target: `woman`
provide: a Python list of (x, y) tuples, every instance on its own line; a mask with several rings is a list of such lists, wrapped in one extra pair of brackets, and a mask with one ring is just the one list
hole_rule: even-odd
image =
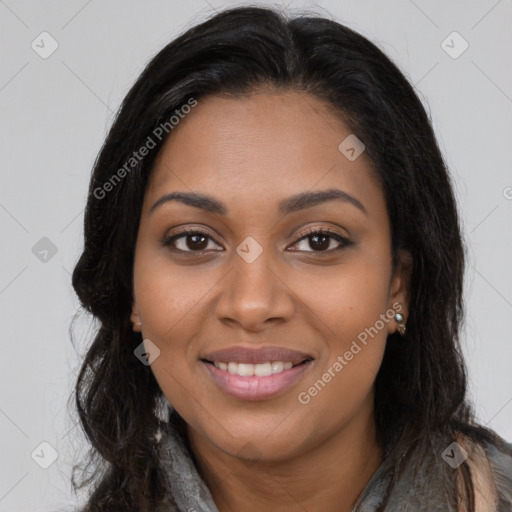
[(272, 9), (246, 7), (226, 10), (181, 35), (152, 59), (124, 100), (94, 167), (85, 216), (85, 248), (73, 274), (73, 285), (84, 307), (101, 322), (88, 353), (76, 385), (76, 401), (82, 425), (93, 447), (91, 462), (98, 461), (94, 490), (84, 510), (199, 511), (321, 510), (325, 511), (512, 511), (512, 446), (490, 430), (478, 425), (466, 397), (466, 376), (458, 340), (463, 313), (464, 250), (451, 183), (428, 118), (411, 85), (383, 53), (363, 37), (336, 22), (316, 17), (287, 18)]

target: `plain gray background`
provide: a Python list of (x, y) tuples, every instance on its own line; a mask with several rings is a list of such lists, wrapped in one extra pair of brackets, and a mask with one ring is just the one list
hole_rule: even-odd
[[(69, 477), (71, 465), (84, 453), (85, 446), (74, 416), (67, 406), (84, 350), (91, 339), (94, 323), (84, 316), (75, 329), (79, 353), (71, 345), (68, 326), (79, 305), (70, 284), (71, 273), (82, 248), (82, 222), (91, 168), (119, 104), (148, 60), (175, 36), (224, 7), (244, 4), (217, 0), (167, 1), (46, 1), (0, 0), (0, 159), (1, 163), (0, 222), (2, 234), (0, 293), (3, 356), (1, 360), (0, 413), (0, 512), (74, 510)], [(338, 1), (273, 3), (297, 11), (308, 9), (345, 23), (377, 43), (399, 66), (414, 85), (433, 119), (439, 142), (455, 181), (464, 233), (470, 249), (466, 287), (467, 318), (463, 342), (469, 368), (470, 390), (481, 423), (489, 425), (508, 440), (512, 440), (512, 338), (510, 332), (512, 305), (511, 237), (512, 233), (512, 67), (511, 0), (445, 1), (395, 0)], [(47, 52), (51, 41), (40, 33), (48, 32), (59, 47), (45, 60), (31, 47), (44, 37)], [(39, 465), (51, 461), (52, 450), (44, 441), (57, 451), (58, 459), (46, 470)]]

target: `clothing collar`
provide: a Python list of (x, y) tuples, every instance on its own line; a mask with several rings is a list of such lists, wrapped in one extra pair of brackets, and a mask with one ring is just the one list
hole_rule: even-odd
[[(456, 512), (457, 506), (454, 502), (450, 479), (446, 477), (445, 461), (441, 457), (443, 450), (450, 442), (441, 436), (432, 435), (431, 443), (421, 444), (416, 448), (403, 453), (400, 462), (401, 470), (398, 474), (398, 466), (391, 466), (385, 459), (371, 477), (350, 512), (376, 512), (385, 501), (385, 510), (405, 512)], [(156, 512), (219, 512), (208, 487), (199, 474), (186, 435), (185, 422), (169, 404), (168, 418), (165, 429), (159, 431), (157, 438), (161, 456), (160, 461), (163, 472), (166, 476), (170, 493), (173, 497), (173, 504)], [(510, 512), (512, 508), (512, 446), (506, 443), (508, 452), (489, 444), (485, 445), (487, 456), (492, 468), (499, 497), (496, 512)], [(387, 490), (392, 482), (393, 488), (391, 493)]]

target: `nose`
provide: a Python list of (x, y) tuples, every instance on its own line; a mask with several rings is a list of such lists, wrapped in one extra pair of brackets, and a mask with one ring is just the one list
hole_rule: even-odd
[(249, 263), (235, 253), (233, 260), (233, 267), (219, 284), (220, 288), (220, 295), (216, 304), (216, 315), (222, 322), (230, 324), (237, 324), (246, 331), (257, 332), (264, 330), (271, 324), (284, 322), (290, 319), (295, 312), (293, 293), (289, 284), (285, 282), (283, 274), (270, 260), (267, 256), (271, 251), (265, 249), (257, 259)]

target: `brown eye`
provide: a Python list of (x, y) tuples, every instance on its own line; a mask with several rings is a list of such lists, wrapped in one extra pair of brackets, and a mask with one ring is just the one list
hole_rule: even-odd
[[(296, 245), (301, 243), (308, 244), (309, 250), (306, 248), (296, 250), (300, 252), (327, 253), (331, 253), (342, 249), (351, 244), (348, 240), (337, 233), (333, 231), (325, 229), (314, 229), (305, 233), (296, 243)], [(191, 253), (193, 252), (200, 253), (213, 248), (208, 249), (209, 242), (213, 240), (209, 234), (202, 231), (189, 228), (171, 236), (166, 237), (162, 242), (163, 247), (169, 247), (178, 252)], [(338, 246), (332, 249), (333, 241), (337, 242)]]
[(208, 237), (200, 234), (193, 234), (191, 235), (187, 235), (184, 237), (186, 242), (186, 247), (192, 250), (201, 250), (206, 248), (208, 244)]
[[(298, 240), (297, 244), (307, 240), (308, 241), (308, 245), (313, 251), (304, 250), (307, 252), (328, 252), (330, 253), (342, 249), (350, 244), (348, 240), (337, 233), (333, 231), (324, 229), (313, 229), (308, 232)], [(338, 243), (338, 247), (328, 250), (334, 240)]]
[(162, 241), (162, 245), (166, 247), (171, 247), (177, 251), (188, 252), (201, 252), (207, 249), (209, 241), (213, 239), (206, 233), (198, 230), (190, 229), (186, 229), (177, 234), (167, 237)]

